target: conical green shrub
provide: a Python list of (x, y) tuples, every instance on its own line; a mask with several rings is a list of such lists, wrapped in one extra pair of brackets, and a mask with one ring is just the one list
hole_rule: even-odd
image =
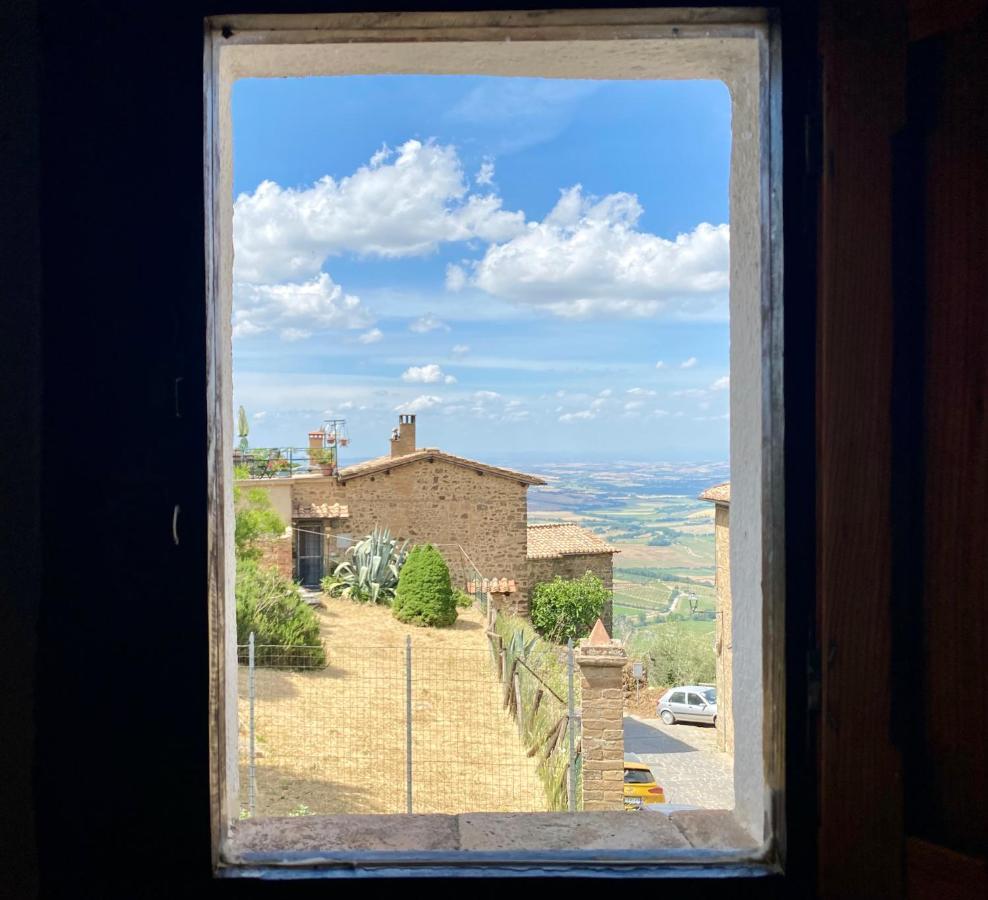
[(396, 618), (404, 623), (435, 627), (447, 627), (453, 624), (457, 617), (455, 596), (452, 590), (448, 567), (441, 554), (430, 544), (415, 546), (409, 553), (401, 570), (392, 609)]

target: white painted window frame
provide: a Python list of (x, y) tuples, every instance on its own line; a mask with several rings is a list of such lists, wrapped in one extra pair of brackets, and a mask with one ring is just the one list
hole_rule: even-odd
[[(232, 409), (232, 84), (239, 77), (390, 73), (541, 75), (551, 77), (718, 78), (728, 83), (732, 98), (732, 133), (730, 219), (731, 535), (730, 556), (733, 609), (736, 816), (763, 845), (751, 861), (772, 867), (784, 864), (784, 748), (785, 744), (782, 327), (781, 79), (778, 25), (765, 10), (722, 8), (512, 12), (256, 15), (217, 17), (205, 23), (204, 84), (210, 514), (209, 547), (211, 783), (213, 862), (219, 868), (228, 831), (237, 811), (237, 696), (233, 570), (232, 451), (235, 442)], [(627, 861), (640, 867), (648, 862), (639, 855)]]

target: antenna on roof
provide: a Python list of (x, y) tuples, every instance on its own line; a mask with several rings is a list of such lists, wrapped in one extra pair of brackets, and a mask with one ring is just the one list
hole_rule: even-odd
[(309, 454), (310, 462), (315, 464), (324, 474), (336, 474), (339, 468), (339, 448), (348, 446), (350, 442), (347, 430), (347, 424), (345, 419), (326, 419), (320, 430), (309, 432)]

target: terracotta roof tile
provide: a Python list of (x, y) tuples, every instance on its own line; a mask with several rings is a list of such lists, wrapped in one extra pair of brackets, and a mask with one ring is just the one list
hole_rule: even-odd
[(730, 504), (730, 482), (726, 482), (707, 489), (699, 495), (698, 499), (705, 500), (717, 503)]
[(595, 534), (575, 524), (546, 524), (544, 525), (529, 525), (527, 531), (527, 555), (528, 559), (551, 558), (575, 555), (610, 553), (620, 552), (617, 548), (612, 546)]
[(341, 481), (392, 469), (415, 462), (431, 459), (439, 460), (463, 467), (468, 468), (532, 485), (545, 485), (545, 481), (539, 477), (504, 468), (489, 465), (481, 462), (458, 456), (433, 448), (424, 448), (397, 457), (383, 456), (340, 469), (339, 476)]
[(484, 593), (512, 593), (517, 591), (516, 582), (512, 579), (503, 578), (483, 579), (480, 581), (467, 581), (467, 593), (475, 594), (479, 592)]

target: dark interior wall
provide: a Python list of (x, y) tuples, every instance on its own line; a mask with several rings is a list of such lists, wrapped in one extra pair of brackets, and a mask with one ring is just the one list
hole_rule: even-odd
[[(3, 696), (14, 712), (0, 745), (4, 770), (4, 886), (27, 887), (40, 875), (44, 893), (100, 896), (163, 894), (209, 882), (206, 684), (205, 379), (202, 178), (202, 17), (223, 10), (203, 2), (61, 2), (19, 3), (3, 24), (3, 74), (18, 90), (3, 92), (2, 160), (14, 171), (3, 182), (4, 325), (0, 330), (0, 364), (8, 397), (2, 419), (6, 518), (0, 563), (4, 613)], [(899, 896), (920, 877), (906, 859), (906, 834), (969, 859), (985, 855), (985, 521), (985, 305), (984, 2), (825, 2), (820, 24), (807, 4), (783, 3), (785, 172), (789, 828), (790, 894), (837, 896)], [(903, 206), (921, 210), (922, 233), (898, 234), (895, 212)], [(908, 74), (918, 68), (936, 75), (936, 90), (917, 100)], [(921, 256), (924, 290), (896, 278)], [(249, 2), (236, 11), (286, 11), (288, 4)], [(898, 140), (912, 179), (895, 179)], [(895, 356), (918, 341), (922, 355)]]
[(35, 824), (31, 776), (34, 748), (33, 726), (35, 631), (41, 591), (40, 508), (40, 426), (42, 383), (41, 348), (41, 277), (38, 193), (40, 136), (38, 125), (40, 73), (36, 3), (29, 1), (0, 8), (0, 147), (0, 285), (0, 383), (3, 387), (3, 412), (0, 416), (0, 508), (3, 512), (0, 542), (0, 631), (5, 649), (0, 654), (0, 713), (0, 753), (0, 808), (9, 812), (0, 817), (0, 845), (7, 882), (15, 892), (31, 892), (36, 886)]

